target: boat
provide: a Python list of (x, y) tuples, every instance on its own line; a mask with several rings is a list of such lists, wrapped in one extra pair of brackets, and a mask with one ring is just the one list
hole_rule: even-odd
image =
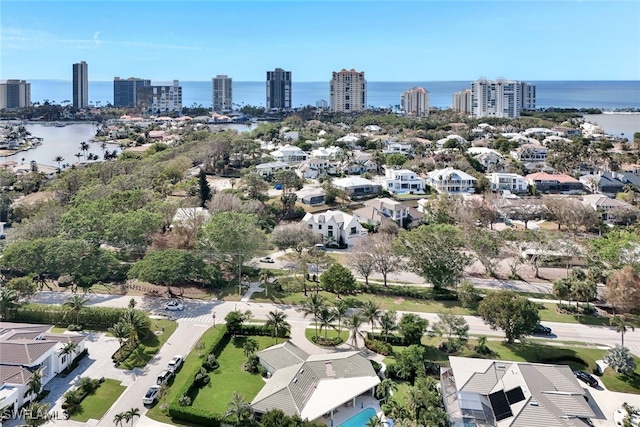
[(56, 127), (65, 127), (66, 125), (65, 123), (61, 122), (55, 122), (54, 125)]

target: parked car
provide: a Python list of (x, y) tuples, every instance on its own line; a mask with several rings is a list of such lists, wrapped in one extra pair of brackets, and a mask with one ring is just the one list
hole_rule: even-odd
[(179, 370), (182, 365), (184, 360), (182, 355), (174, 355), (168, 364), (167, 369), (175, 373), (178, 369)]
[(168, 369), (165, 369), (158, 375), (157, 380), (157, 385), (162, 386), (160, 385), (167, 384), (171, 381), (170, 380), (174, 377), (174, 372)]
[(531, 333), (533, 334), (542, 335), (551, 335), (552, 331), (551, 328), (544, 326), (539, 323), (537, 324), (536, 324)]
[(165, 303), (165, 308), (166, 310), (175, 311), (180, 311), (184, 310), (184, 305), (178, 301), (176, 301), (172, 300)]
[(315, 244), (314, 247), (316, 250), (324, 251), (328, 250), (327, 249), (324, 244)]
[(157, 400), (161, 387), (157, 385), (154, 385), (149, 388), (142, 400), (144, 405), (151, 405)]
[(274, 263), (275, 261), (272, 257), (268, 256), (261, 258), (258, 260), (263, 263)]
[(587, 373), (583, 371), (574, 371), (576, 378), (587, 384), (592, 387), (597, 387), (598, 383), (597, 379), (590, 374)]

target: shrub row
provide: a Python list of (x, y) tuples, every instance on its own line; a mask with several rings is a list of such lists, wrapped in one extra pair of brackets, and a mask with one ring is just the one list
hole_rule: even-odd
[[(259, 324), (242, 324), (237, 335), (254, 336), (273, 336), (273, 329)], [(289, 335), (289, 331), (285, 330), (280, 330), (278, 334), (278, 338), (287, 338)]]
[(400, 286), (390, 285), (387, 287), (375, 284), (371, 284), (368, 286), (359, 284), (359, 290), (369, 293), (377, 295), (393, 296), (406, 297), (418, 299), (428, 299), (446, 301), (453, 301), (457, 300), (457, 293), (447, 289), (438, 289), (407, 286)]
[(345, 341), (340, 337), (326, 338), (322, 336), (314, 336), (313, 335), (312, 340), (317, 345), (330, 347), (331, 346), (336, 346), (341, 344)]
[(365, 344), (366, 348), (379, 354), (386, 356), (393, 354), (393, 350), (391, 345), (382, 341), (376, 340), (366, 339)]
[(400, 336), (392, 334), (387, 335), (386, 338), (383, 334), (377, 333), (367, 332), (367, 340), (380, 341), (388, 344), (392, 346), (409, 346), (410, 344), (406, 340), (404, 336)]
[[(16, 310), (12, 310), (7, 320), (29, 323), (52, 324), (58, 326), (65, 326), (70, 324), (70, 322), (75, 321), (75, 313), (71, 313), (66, 309), (61, 306), (44, 304), (30, 303), (22, 306)], [(78, 317), (78, 322), (85, 328), (105, 329), (115, 324), (126, 311), (126, 308), (99, 307), (88, 306), (83, 308)]]

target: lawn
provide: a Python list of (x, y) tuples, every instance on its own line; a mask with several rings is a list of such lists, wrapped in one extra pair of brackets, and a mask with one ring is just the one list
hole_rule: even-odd
[(106, 379), (93, 393), (89, 395), (83, 400), (77, 413), (71, 416), (70, 419), (81, 422), (86, 422), (90, 419), (95, 419), (100, 420), (118, 398), (124, 391), (126, 387), (121, 385), (120, 382), (112, 379)]
[[(144, 367), (157, 353), (162, 346), (175, 331), (177, 327), (177, 322), (170, 320), (161, 320), (151, 319), (151, 332), (137, 347), (128, 358), (119, 365), (119, 368), (129, 370), (138, 367)], [(156, 335), (155, 331), (161, 331), (160, 335)]]
[[(208, 385), (201, 389), (191, 405), (205, 407), (211, 412), (222, 414), (226, 411), (228, 403), (231, 399), (234, 391), (242, 395), (250, 402), (265, 384), (260, 375), (256, 374), (250, 374), (244, 371), (243, 364), (246, 359), (242, 347), (248, 337), (234, 337), (224, 349), (218, 358), (220, 367), (209, 374), (211, 379)], [(256, 337), (250, 337), (257, 341), (261, 350), (275, 344), (275, 339), (271, 337)]]
[(546, 321), (568, 323), (576, 323), (601, 326), (609, 326), (609, 318), (589, 315), (590, 316), (584, 315), (576, 316), (578, 315), (559, 313), (556, 309), (558, 304), (552, 303), (542, 303), (544, 309), (540, 310), (539, 314), (542, 321)]
[[(320, 331), (320, 326), (318, 326), (318, 336), (325, 337), (330, 339), (334, 338), (338, 336), (338, 331), (333, 329), (329, 329), (325, 334), (325, 330)], [(316, 330), (314, 326), (314, 328), (307, 328), (305, 331), (305, 335), (308, 340), (313, 343), (313, 338), (316, 334)], [(339, 334), (343, 341), (343, 342), (347, 342), (349, 336), (349, 332), (343, 329)]]

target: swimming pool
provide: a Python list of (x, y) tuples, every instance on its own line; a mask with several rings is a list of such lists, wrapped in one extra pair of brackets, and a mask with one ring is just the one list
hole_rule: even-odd
[(345, 422), (339, 425), (339, 427), (364, 427), (369, 420), (377, 414), (375, 409), (369, 407), (349, 419)]

